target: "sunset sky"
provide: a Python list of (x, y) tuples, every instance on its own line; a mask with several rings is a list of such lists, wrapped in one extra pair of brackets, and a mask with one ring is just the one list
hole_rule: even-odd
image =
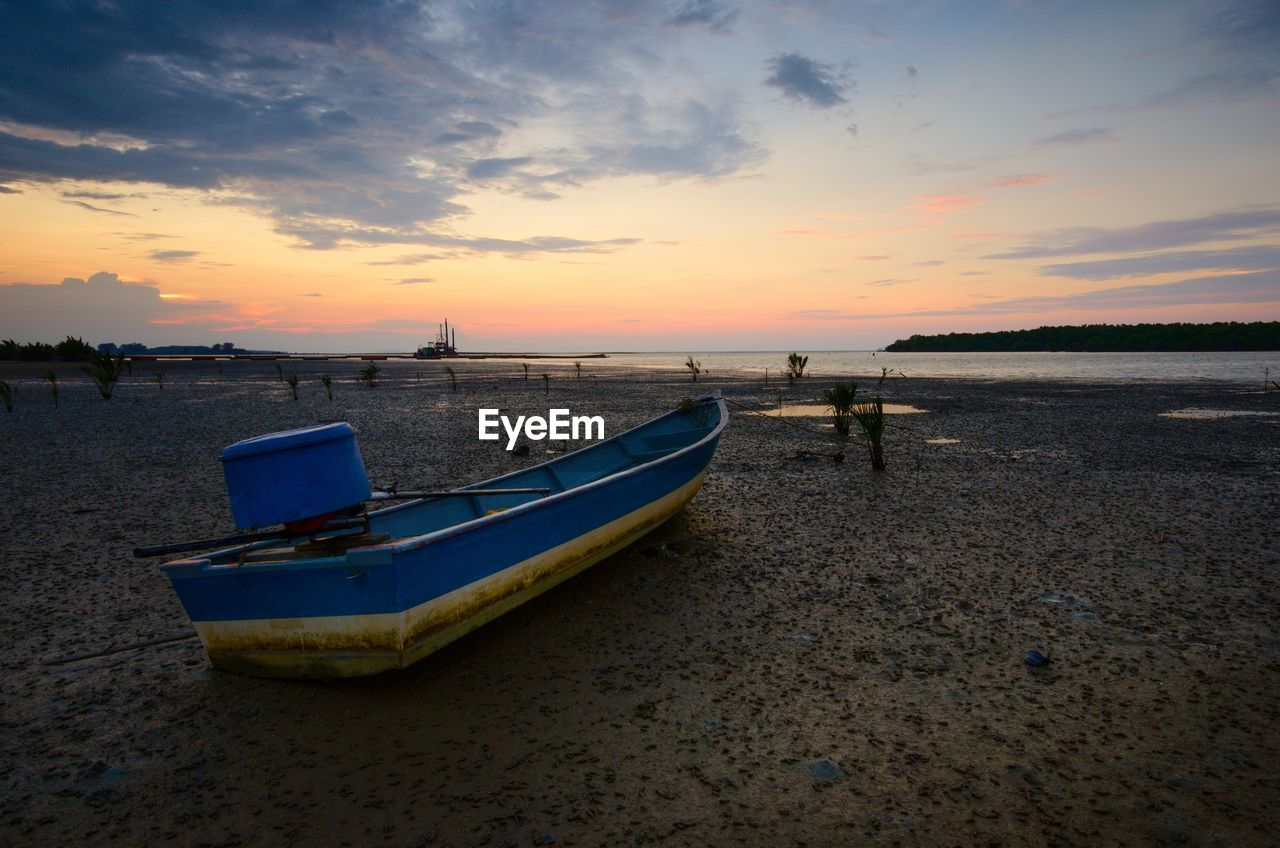
[(215, 343), (300, 351), (409, 350), (428, 340), (444, 317), (458, 326), (460, 347), (475, 350), (654, 350), (871, 349), (913, 333), (1030, 327), (1061, 323), (1280, 319), (1280, 2), (724, 2), (720, 0), (495, 2), (121, 2), (0, 4), (0, 338), (55, 341), (70, 333), (94, 342)]

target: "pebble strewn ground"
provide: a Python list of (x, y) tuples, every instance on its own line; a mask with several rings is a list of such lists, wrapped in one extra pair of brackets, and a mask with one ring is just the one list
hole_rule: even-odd
[[(163, 391), (140, 365), (106, 404), (68, 368), (56, 411), (35, 367), (0, 374), (19, 385), (16, 411), (0, 415), (0, 462), (7, 494), (1, 507), (0, 843), (461, 845), (737, 844), (1273, 844), (1280, 827), (1280, 534), (1280, 421), (1266, 416), (1180, 421), (1157, 413), (1187, 407), (1277, 411), (1280, 397), (1243, 385), (1118, 385), (906, 379), (887, 384), (886, 397), (930, 411), (900, 418), (888, 442), (889, 473), (875, 476), (857, 448), (835, 463), (829, 442), (736, 409), (703, 490), (682, 515), (636, 546), (406, 671), (344, 683), (277, 682), (213, 672), (193, 641), (52, 667), (47, 660), (186, 630), (189, 623), (154, 562), (131, 559), (133, 544), (215, 535), (231, 527), (216, 451), (239, 438), (329, 419), (354, 423), (374, 483), (429, 487), (466, 483), (547, 458), (543, 442), (526, 458), (475, 438), (477, 406), (544, 414), (549, 405), (605, 416), (611, 434), (671, 407), (694, 388), (680, 374), (601, 368), (535, 364), (527, 384), (514, 363), (460, 363), (461, 390), (451, 394), (439, 364), (387, 363), (385, 384), (371, 391), (354, 383), (355, 363), (305, 364), (297, 404), (270, 364), (167, 364)], [(777, 388), (717, 374), (700, 382), (747, 406), (777, 405)], [(784, 403), (808, 402), (821, 385), (782, 390)], [(322, 370), (339, 377), (331, 404), (317, 381)], [(1023, 663), (1030, 648), (1051, 656), (1042, 670)], [(552, 372), (549, 396), (536, 375)]]

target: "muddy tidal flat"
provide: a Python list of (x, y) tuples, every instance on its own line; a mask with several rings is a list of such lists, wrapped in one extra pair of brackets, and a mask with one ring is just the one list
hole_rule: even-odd
[[(884, 398), (924, 412), (890, 416), (886, 473), (874, 474), (858, 444), (840, 450), (821, 419), (776, 415), (777, 406), (811, 403), (829, 379), (765, 389), (758, 377), (710, 375), (695, 386), (679, 372), (560, 364), (495, 362), (459, 362), (456, 393), (438, 363), (387, 362), (377, 389), (356, 382), (357, 362), (300, 363), (298, 402), (268, 362), (139, 364), (105, 403), (75, 367), (63, 367), (56, 409), (39, 365), (5, 365), (0, 377), (19, 387), (13, 413), (0, 412), (0, 575), (0, 845), (32, 845), (849, 845), (1276, 845), (1280, 817), (1280, 415), (1280, 394), (1242, 383), (1144, 384), (905, 379), (885, 383)], [(239, 438), (336, 419), (355, 424), (372, 482), (405, 488), (458, 486), (551, 458), (545, 441), (523, 457), (477, 439), (477, 408), (545, 415), (549, 406), (605, 417), (608, 436), (653, 417), (704, 386), (724, 391), (732, 416), (702, 491), (682, 514), (639, 543), (407, 670), (361, 680), (287, 683), (213, 671), (196, 640), (177, 641), (60, 665), (51, 661), (187, 631), (190, 625), (155, 561), (133, 559), (133, 545), (219, 535), (233, 529), (217, 452)], [(1029, 649), (1050, 657), (1042, 669), (1024, 663)], [(334, 376), (334, 400), (326, 399), (319, 374)], [(1252, 413), (1166, 416), (1185, 409)]]

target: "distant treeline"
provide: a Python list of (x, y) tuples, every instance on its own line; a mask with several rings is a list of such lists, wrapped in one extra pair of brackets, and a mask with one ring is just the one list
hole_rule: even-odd
[(88, 361), (95, 352), (94, 347), (81, 339), (68, 336), (65, 340), (56, 344), (37, 342), (21, 344), (11, 339), (0, 340), (0, 360), (21, 361)]
[(113, 356), (122, 353), (126, 355), (225, 355), (259, 353), (274, 353), (270, 351), (251, 351), (237, 347), (231, 341), (212, 345), (176, 345), (149, 347), (141, 343), (103, 343), (95, 347), (79, 338), (68, 336), (64, 341), (54, 344), (39, 342), (19, 343), (11, 339), (0, 341), (0, 361), (90, 361), (97, 352)]
[(1280, 350), (1280, 322), (1243, 322), (1147, 324), (1125, 325), (1042, 326), (1036, 329), (977, 333), (953, 333), (941, 335), (916, 335), (890, 344), (884, 350), (895, 352), (1144, 352), (1209, 351), (1265, 351)]
[(259, 353), (264, 351), (252, 351), (236, 347), (232, 341), (211, 345), (174, 345), (151, 347), (136, 342), (118, 345), (114, 343), (98, 344), (98, 350), (111, 355), (122, 353), (126, 355), (174, 355), (178, 356), (195, 355), (225, 355)]

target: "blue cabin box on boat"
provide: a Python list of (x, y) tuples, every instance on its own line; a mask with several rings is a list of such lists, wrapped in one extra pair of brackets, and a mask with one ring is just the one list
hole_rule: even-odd
[(591, 440), (604, 440), (604, 420), (602, 416), (573, 416), (568, 408), (549, 409), (547, 418), (539, 416), (517, 416), (514, 423), (497, 409), (481, 408), (478, 412), (478, 431), (480, 440), (500, 440), (499, 424), (507, 436), (506, 450), (513, 450), (522, 431), (527, 439), (535, 441), (546, 439), (561, 441), (584, 439)]

